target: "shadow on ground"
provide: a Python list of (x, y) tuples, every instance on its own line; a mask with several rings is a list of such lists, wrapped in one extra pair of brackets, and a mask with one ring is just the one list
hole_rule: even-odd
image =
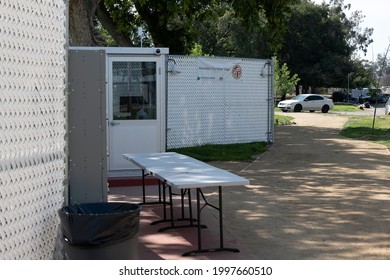
[[(253, 162), (211, 162), (215, 166), (223, 168), (250, 180), (251, 184), (247, 186), (223, 188), (223, 208), (226, 245), (240, 249), (241, 253), (221, 253), (191, 257), (191, 259), (264, 259), (285, 260), (296, 259), (300, 260), (321, 259), (390, 259), (390, 190), (389, 186), (390, 164), (389, 152), (384, 146), (345, 138), (339, 135), (339, 131), (346, 118), (327, 114), (294, 114), (296, 125), (275, 127), (275, 143), (272, 147)], [(161, 206), (143, 206), (140, 241), (141, 259), (184, 259), (180, 254), (196, 246), (196, 231), (191, 229), (168, 231), (158, 234), (156, 226), (150, 226), (150, 222), (160, 219), (163, 215)], [(205, 221), (210, 227), (204, 231), (205, 246), (218, 243), (218, 229), (217, 213), (211, 209), (205, 212)], [(125, 201), (140, 202), (140, 190), (136, 188), (120, 188), (112, 191), (109, 198), (113, 201)], [(208, 187), (205, 191), (208, 200), (213, 203), (217, 202), (217, 191)], [(176, 217), (180, 215), (178, 206)]]
[(339, 136), (339, 128), (304, 126), (286, 126), (276, 128), (276, 144), (253, 163), (233, 162), (217, 162), (213, 164), (250, 179), (251, 186), (239, 188), (225, 188), (225, 207), (226, 225), (235, 237), (239, 238), (253, 259), (390, 259), (390, 191), (389, 187), (390, 161), (387, 149), (383, 146), (349, 139)]

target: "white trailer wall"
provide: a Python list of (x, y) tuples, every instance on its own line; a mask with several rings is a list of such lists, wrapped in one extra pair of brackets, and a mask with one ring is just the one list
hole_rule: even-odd
[(273, 60), (267, 60), (236, 58), (173, 56), (168, 59), (168, 65), (167, 138), (167, 148), (177, 148), (195, 146), (206, 144), (218, 144), (245, 143), (261, 141), (273, 142)]
[(59, 223), (58, 210), (63, 204), (64, 199), (65, 161), (65, 65), (66, 23), (66, 3), (62, 0), (0, 0), (0, 173), (0, 259), (33, 259), (52, 259)]

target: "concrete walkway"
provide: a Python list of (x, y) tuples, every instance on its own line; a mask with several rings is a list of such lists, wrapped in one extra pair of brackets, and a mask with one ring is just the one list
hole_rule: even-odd
[[(190, 257), (194, 259), (384, 259), (390, 259), (390, 159), (388, 150), (383, 146), (367, 142), (348, 139), (339, 135), (339, 131), (348, 117), (332, 114), (310, 113), (292, 113), (296, 125), (278, 126), (275, 131), (275, 144), (267, 151), (252, 162), (213, 162), (212, 164), (249, 179), (252, 184), (248, 186), (224, 188), (225, 245), (240, 248), (241, 253), (212, 253)], [(145, 259), (182, 259), (181, 253), (196, 245), (195, 229), (166, 231), (163, 235), (156, 234), (156, 226), (150, 226), (149, 222), (162, 216), (160, 207), (151, 205), (143, 208), (143, 221), (140, 234), (140, 258)], [(214, 244), (217, 240), (217, 215), (211, 210), (205, 214), (209, 228), (204, 230), (205, 241)], [(113, 188), (109, 198), (116, 201), (140, 199), (133, 192), (138, 188)], [(217, 202), (217, 192), (210, 192), (206, 195), (211, 202)]]

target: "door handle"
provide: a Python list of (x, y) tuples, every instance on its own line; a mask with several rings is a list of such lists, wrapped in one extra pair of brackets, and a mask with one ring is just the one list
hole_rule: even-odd
[(120, 125), (120, 122), (112, 121), (110, 123), (111, 126), (115, 126)]

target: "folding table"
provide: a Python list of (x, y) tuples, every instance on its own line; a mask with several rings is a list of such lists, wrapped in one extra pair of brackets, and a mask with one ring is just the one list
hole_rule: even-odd
[[(225, 248), (223, 242), (223, 210), (222, 187), (229, 186), (243, 186), (249, 184), (249, 180), (222, 169), (210, 165), (195, 159), (178, 153), (170, 152), (164, 153), (139, 153), (123, 154), (124, 158), (132, 162), (144, 171), (157, 178), (164, 184), (169, 187), (171, 210), (170, 220), (173, 226), (172, 195), (172, 187), (181, 190), (187, 190), (189, 194), (191, 189), (196, 189), (197, 217), (198, 241), (198, 249), (183, 253), (183, 257), (199, 253), (225, 251), (239, 252), (239, 249), (229, 248)], [(201, 227), (201, 212), (205, 206), (209, 206), (219, 211), (219, 231), (220, 243), (218, 248), (202, 249)], [(218, 207), (207, 202), (202, 189), (207, 187), (218, 187)], [(200, 204), (201, 196), (205, 203), (201, 208)]]

